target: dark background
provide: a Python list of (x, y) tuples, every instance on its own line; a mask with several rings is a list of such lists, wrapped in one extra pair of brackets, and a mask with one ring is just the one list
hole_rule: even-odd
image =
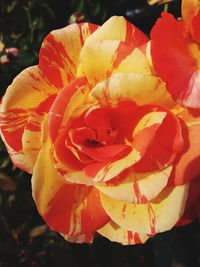
[[(13, 166), (7, 154), (2, 142), (0, 142), (0, 259), (0, 267), (79, 267), (200, 267), (200, 225), (196, 222), (155, 236), (143, 245), (125, 246), (111, 242), (98, 235), (92, 245), (81, 245), (68, 243), (58, 234), (49, 229), (38, 214), (31, 195), (31, 186), (30, 181), (31, 177)], [(71, 22), (88, 21), (95, 23), (102, 24), (106, 19), (115, 14), (124, 16), (147, 34), (149, 34), (151, 27), (164, 9), (164, 5), (149, 6), (144, 0), (133, 0), (129, 1), (123, 0), (114, 1), (108, 0), (99, 1), (81, 0), (77, 1), (57, 0), (0, 0), (0, 42), (4, 44), (4, 48), (0, 53), (0, 96), (4, 94), (6, 88), (20, 71), (26, 67), (38, 63), (38, 52), (43, 38), (50, 30), (62, 27)], [(180, 17), (180, 1), (172, 1), (167, 9), (176, 16)], [(15, 55), (5, 50), (11, 47), (16, 47), (19, 51), (19, 55)], [(7, 63), (3, 62), (2, 57), (7, 59)]]

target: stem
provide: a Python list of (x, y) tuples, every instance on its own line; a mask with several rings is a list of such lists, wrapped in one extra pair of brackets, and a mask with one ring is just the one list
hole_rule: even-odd
[(167, 12), (169, 7), (168, 3), (165, 3), (164, 6), (164, 12)]

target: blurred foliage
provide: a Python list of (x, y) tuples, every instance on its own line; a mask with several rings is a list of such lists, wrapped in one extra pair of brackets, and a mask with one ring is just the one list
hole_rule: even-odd
[[(31, 193), (31, 176), (16, 168), (12, 163), (7, 153), (2, 141), (0, 141), (0, 267), (62, 267), (66, 266), (75, 267), (147, 267), (200, 267), (200, 226), (195, 222), (190, 225), (173, 230), (156, 236), (148, 241), (145, 245), (141, 245), (124, 247), (100, 237), (96, 238), (93, 245), (80, 245), (68, 243), (59, 235), (48, 228), (38, 214)], [(0, 0), (0, 95), (2, 96), (14, 77), (24, 68), (37, 63), (39, 48), (44, 37), (53, 29), (63, 27), (72, 22), (89, 21), (101, 24), (109, 17), (115, 14), (124, 16), (148, 34), (153, 24), (165, 7), (161, 5), (149, 6), (145, 0), (71, 0)], [(174, 13), (177, 17), (180, 16), (180, 1), (175, 0), (168, 6), (170, 12)]]

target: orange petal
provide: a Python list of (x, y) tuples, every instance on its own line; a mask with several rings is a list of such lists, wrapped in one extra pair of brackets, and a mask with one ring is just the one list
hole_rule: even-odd
[(134, 204), (116, 200), (106, 195), (101, 194), (101, 199), (103, 206), (105, 210), (112, 220), (120, 226), (130, 231), (133, 231), (138, 233), (153, 234), (171, 229), (182, 215), (184, 211), (185, 204), (187, 197), (188, 185), (184, 185), (182, 186), (170, 187), (166, 187), (156, 198), (146, 204)]
[(139, 234), (135, 232), (129, 231), (119, 226), (115, 223), (112, 221), (111, 221), (101, 228), (97, 230), (98, 233), (107, 238), (111, 241), (120, 243), (123, 245), (127, 245), (140, 244), (145, 243), (149, 236), (141, 233), (141, 235), (139, 232)]
[(184, 23), (188, 26), (190, 26), (191, 21), (192, 23), (192, 18), (197, 14), (200, 7), (200, 1), (198, 0), (182, 0), (181, 10), (182, 12), (182, 16)]

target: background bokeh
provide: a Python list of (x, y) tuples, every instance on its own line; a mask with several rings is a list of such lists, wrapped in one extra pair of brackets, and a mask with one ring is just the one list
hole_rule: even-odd
[[(200, 267), (200, 225), (196, 222), (155, 236), (143, 245), (125, 246), (111, 242), (102, 237), (97, 236), (92, 245), (81, 245), (68, 243), (58, 234), (49, 229), (38, 214), (31, 195), (31, 177), (13, 166), (2, 142), (0, 140), (0, 267), (108, 267)], [(145, 0), (100, 0), (4, 0), (0, 0), (0, 97), (4, 94), (6, 88), (17, 74), (24, 68), (37, 63), (38, 59), (38, 52), (43, 38), (53, 29), (63, 27), (70, 23), (84, 21), (89, 21), (94, 23), (101, 24), (109, 17), (115, 14), (124, 16), (147, 34), (162, 11), (166, 8), (178, 18), (180, 14), (180, 1), (172, 1), (168, 6), (164, 5), (149, 6)]]

